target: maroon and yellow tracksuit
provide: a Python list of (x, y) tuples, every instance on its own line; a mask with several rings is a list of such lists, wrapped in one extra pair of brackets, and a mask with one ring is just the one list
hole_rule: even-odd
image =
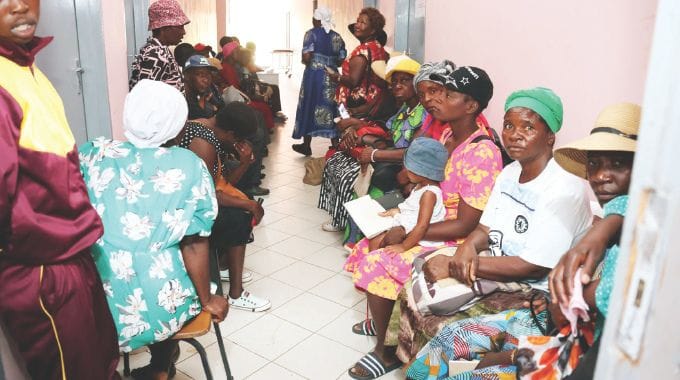
[(79, 170), (78, 154), (73, 136), (68, 126), (61, 99), (49, 81), (34, 63), (34, 55), (52, 40), (37, 38), (23, 47), (0, 39), (0, 315), (25, 360), (28, 371), (34, 379), (114, 379), (118, 357), (117, 334), (105, 298), (102, 285), (89, 250), (104, 232), (101, 221), (89, 201), (85, 185)]

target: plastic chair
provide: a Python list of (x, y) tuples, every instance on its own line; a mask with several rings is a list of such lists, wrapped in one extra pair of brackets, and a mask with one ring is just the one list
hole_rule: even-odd
[[(194, 338), (204, 335), (209, 332), (212, 319), (210, 313), (203, 311), (169, 339), (185, 341), (194, 347), (199, 355), (207, 380), (213, 379), (206, 351), (199, 341)], [(233, 380), (225, 349), (224, 342), (222, 339), (221, 331), (218, 323), (213, 322), (213, 325), (226, 375), (228, 380)], [(210, 269), (211, 275), (211, 279), (216, 280), (218, 284), (216, 294), (223, 297), (223, 292), (219, 276), (218, 261), (218, 255), (217, 251), (213, 251), (214, 255), (211, 255)], [(124, 353), (124, 367), (123, 371), (125, 376), (130, 376), (129, 353)]]

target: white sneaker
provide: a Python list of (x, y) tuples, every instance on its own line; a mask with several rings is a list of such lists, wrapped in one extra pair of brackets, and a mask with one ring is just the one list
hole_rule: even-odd
[(239, 309), (246, 310), (254, 312), (259, 312), (267, 310), (271, 307), (271, 301), (254, 296), (245, 290), (244, 289), (240, 297), (236, 299), (232, 299), (229, 295), (228, 298), (228, 302), (230, 306)]
[(331, 220), (322, 224), (321, 229), (327, 232), (338, 232), (342, 230), (340, 227), (335, 226)]
[[(253, 276), (252, 272), (247, 271), (243, 271), (242, 276), (242, 283), (247, 283), (253, 280)], [(220, 277), (223, 282), (229, 282), (230, 280), (229, 271), (227, 270), (220, 270)]]

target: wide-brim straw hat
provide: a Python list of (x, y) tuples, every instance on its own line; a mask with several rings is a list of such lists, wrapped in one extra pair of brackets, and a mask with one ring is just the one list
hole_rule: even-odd
[(636, 152), (637, 138), (640, 123), (641, 109), (640, 105), (629, 103), (618, 103), (607, 107), (600, 113), (589, 136), (571, 143), (554, 151), (554, 158), (559, 165), (569, 172), (579, 177), (586, 178), (587, 173), (586, 169), (587, 153), (593, 151), (611, 151)]

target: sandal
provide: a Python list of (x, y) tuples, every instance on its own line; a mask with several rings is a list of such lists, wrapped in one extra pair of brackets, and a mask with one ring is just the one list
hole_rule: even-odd
[(375, 325), (373, 319), (367, 319), (358, 323), (357, 323), (352, 326), (352, 332), (358, 335), (371, 336), (377, 336)]
[[(377, 378), (401, 367), (402, 363), (398, 361), (388, 366), (383, 363), (375, 353), (371, 352), (360, 359), (353, 367), (348, 370), (348, 375), (354, 379), (365, 380)], [(356, 367), (363, 369), (366, 375), (360, 375), (352, 371)]]

